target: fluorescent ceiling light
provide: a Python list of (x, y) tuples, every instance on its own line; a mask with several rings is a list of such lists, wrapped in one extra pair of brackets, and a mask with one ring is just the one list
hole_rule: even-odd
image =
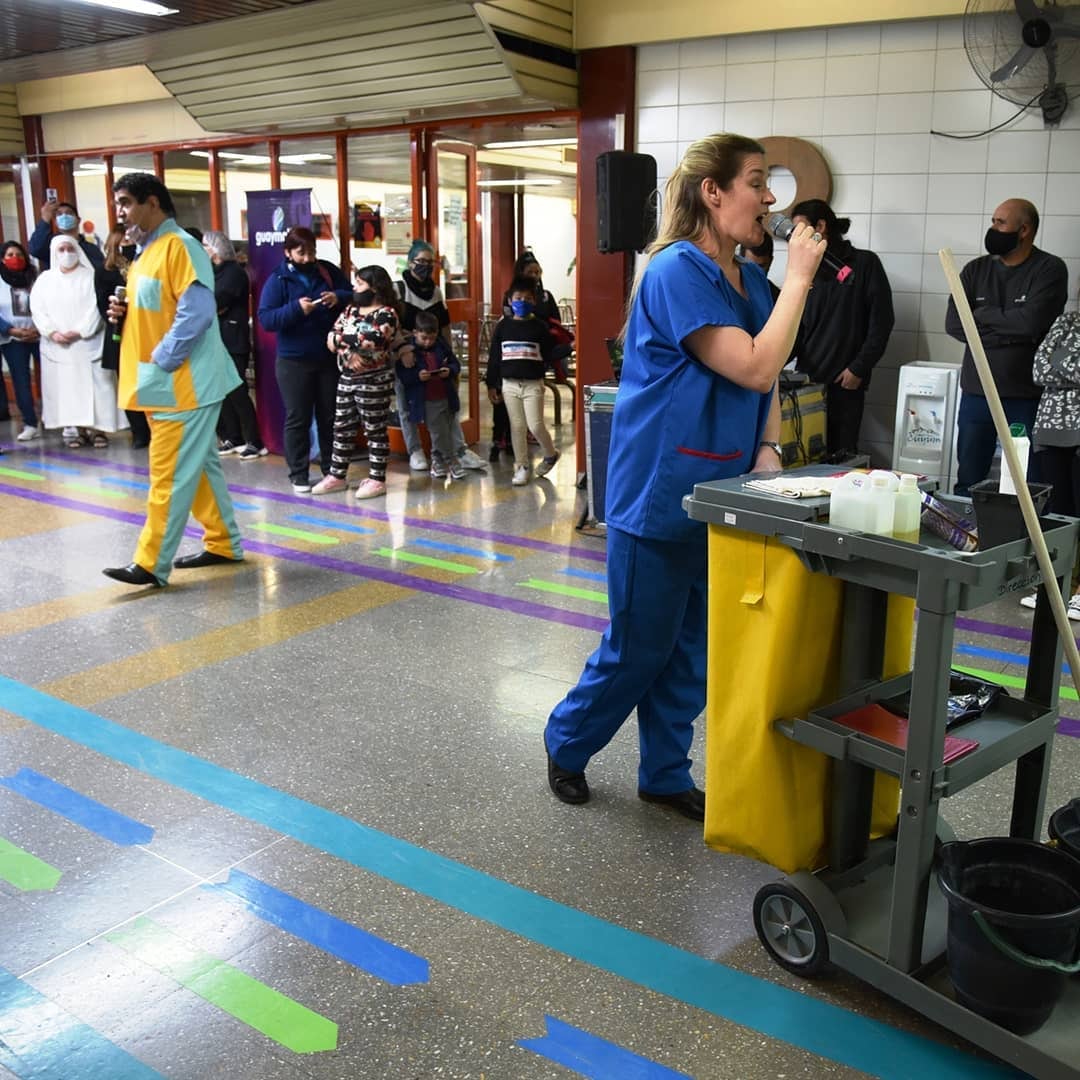
[(86, 174), (103, 174), (107, 171), (104, 163), (80, 163), (77, 167), (77, 171)]
[(481, 187), (504, 187), (513, 186), (518, 187), (522, 186), (543, 187), (559, 186), (562, 182), (558, 179), (541, 177), (532, 179), (508, 179), (480, 180), (476, 183)]
[(334, 155), (324, 153), (314, 152), (313, 153), (293, 154), (279, 156), (279, 161), (283, 163), (294, 164), (302, 164), (313, 161), (325, 161), (334, 160)]
[(169, 15), (178, 13), (179, 9), (170, 8), (150, 0), (78, 0), (83, 3), (138, 15), (157, 16)]
[(492, 142), (483, 144), (484, 149), (513, 149), (539, 147), (576, 146), (577, 138), (557, 138), (555, 139)]

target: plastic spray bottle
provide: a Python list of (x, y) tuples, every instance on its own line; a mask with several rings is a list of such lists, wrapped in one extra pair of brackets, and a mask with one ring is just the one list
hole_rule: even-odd
[(920, 520), (922, 508), (922, 494), (918, 488), (917, 477), (912, 474), (901, 474), (894, 502), (893, 536), (898, 539), (917, 544), (920, 539)]
[[(1030, 443), (1025, 426), (1021, 423), (1015, 423), (1010, 426), (1010, 436), (1019, 461), (1021, 474), (1026, 478), (1030, 453)], [(1003, 453), (999, 486), (999, 493), (1017, 495), (1017, 489), (1014, 483), (1012, 474), (1007, 461)]]

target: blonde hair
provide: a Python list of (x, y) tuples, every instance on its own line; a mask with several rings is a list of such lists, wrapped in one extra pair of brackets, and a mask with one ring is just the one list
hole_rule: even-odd
[[(679, 241), (699, 242), (709, 237), (719, 241), (702, 194), (702, 183), (710, 178), (723, 190), (728, 190), (742, 168), (746, 158), (753, 154), (765, 154), (764, 148), (758, 141), (737, 134), (722, 132), (699, 139), (690, 145), (665, 185), (657, 236), (647, 247), (637, 270), (627, 307), (627, 321), (637, 295), (642, 277), (652, 256)], [(625, 339), (625, 323), (619, 340)]]

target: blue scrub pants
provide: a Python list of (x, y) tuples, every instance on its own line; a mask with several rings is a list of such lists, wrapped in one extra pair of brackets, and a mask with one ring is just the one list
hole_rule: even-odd
[(232, 559), (242, 558), (241, 541), (217, 446), (216, 427), (220, 412), (220, 402), (193, 410), (147, 414), (152, 434), (149, 449), (150, 489), (147, 502), (147, 517), (137, 545), (134, 562), (155, 575), (162, 584), (167, 581), (190, 514), (204, 526), (204, 549)]
[(653, 794), (673, 794), (693, 788), (689, 757), (694, 721), (705, 705), (707, 621), (707, 541), (704, 528), (700, 540), (673, 543), (636, 537), (609, 526), (607, 536), (608, 591), (611, 621), (597, 649), (588, 660), (578, 684), (552, 712), (545, 731), (545, 743), (557, 766), (575, 772), (584, 772), (589, 759), (610, 741), (632, 711), (637, 708), (640, 752), (638, 790)]
[[(32, 360), (38, 356), (38, 345), (11, 339), (0, 347), (0, 351), (10, 370), (16, 402), (24, 426), (38, 427), (38, 419), (34, 404), (31, 367)], [(5, 412), (8, 408), (8, 400), (5, 386), (0, 372), (0, 404)]]

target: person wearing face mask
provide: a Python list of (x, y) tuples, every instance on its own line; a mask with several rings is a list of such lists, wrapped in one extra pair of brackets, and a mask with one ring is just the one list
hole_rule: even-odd
[(38, 261), (40, 270), (44, 271), (50, 268), (51, 252), (51, 242), (54, 224), (58, 235), (64, 235), (76, 240), (94, 270), (104, 265), (104, 255), (98, 246), (81, 235), (79, 231), (80, 219), (76, 208), (69, 202), (45, 201), (41, 209), (41, 218), (31, 235), (28, 247), (30, 256)]
[[(16, 437), (18, 441), (26, 442), (40, 437), (41, 431), (36, 413), (32, 387), (31, 362), (38, 354), (38, 333), (31, 318), (30, 293), (35, 276), (22, 245), (13, 241), (4, 243), (0, 257), (0, 350), (11, 374), (17, 404), (24, 427)], [(0, 376), (0, 411), (3, 419), (8, 419), (8, 402), (4, 380)]]
[(30, 301), (34, 322), (40, 335), (43, 422), (47, 428), (68, 427), (79, 429), (75, 437), (67, 439), (70, 447), (79, 447), (92, 440), (94, 447), (104, 448), (109, 444), (106, 434), (127, 428), (127, 421), (117, 406), (117, 375), (101, 366), (105, 325), (96, 303), (93, 268), (74, 238), (61, 234), (53, 237), (50, 254), (51, 269), (41, 273), (31, 289)]
[[(1040, 219), (1035, 205), (1024, 199), (1008, 199), (995, 209), (983, 242), (988, 253), (967, 263), (959, 275), (1008, 421), (1022, 424), (1031, 435), (1041, 393), (1032, 376), (1035, 352), (1068, 299), (1068, 272), (1063, 260), (1034, 246)], [(961, 378), (962, 395), (958, 413), (957, 480), (953, 493), (966, 496), (972, 486), (988, 477), (997, 443), (997, 435), (956, 308), (951, 298), (948, 304), (945, 327), (948, 334), (965, 344)], [(1028, 479), (1036, 479), (1030, 466)]]
[[(434, 280), (435, 254), (433, 247), (425, 240), (417, 238), (411, 244), (407, 258), (408, 265), (396, 287), (403, 306), (402, 331), (409, 335), (415, 330), (415, 315), (421, 311), (428, 311), (438, 319), (440, 334), (451, 349), (450, 316), (441, 290)], [(395, 379), (395, 395), (399, 424), (410, 460), (410, 470), (427, 471), (428, 465), (417, 424), (410, 419), (407, 392), (400, 379)], [(458, 417), (454, 416), (451, 421), (451, 429), (457, 458), (463, 467), (469, 469), (485, 469), (485, 462), (467, 446)], [(401, 350), (399, 357), (406, 369), (414, 363), (410, 345)]]
[(333, 428), (339, 368), (325, 341), (343, 307), (353, 299), (353, 289), (338, 266), (316, 258), (315, 236), (309, 228), (292, 227), (285, 235), (284, 260), (265, 282), (256, 314), (264, 330), (277, 335), (277, 354), (275, 372), (285, 410), (284, 433), (284, 455), (295, 494), (311, 493), (309, 474), (311, 442), (310, 431), (313, 413), (316, 423), (323, 476), (330, 475), (333, 452)]

